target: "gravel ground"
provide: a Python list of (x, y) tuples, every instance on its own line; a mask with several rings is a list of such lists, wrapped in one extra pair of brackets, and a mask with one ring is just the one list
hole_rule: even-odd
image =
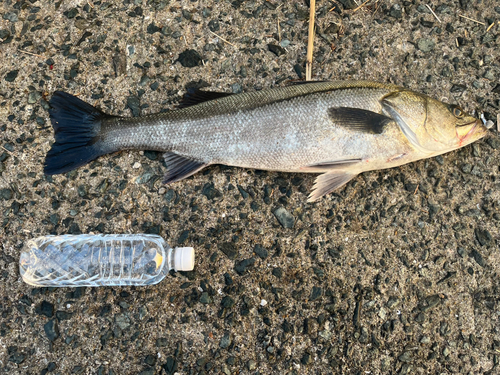
[[(485, 140), (443, 156), (394, 169), (363, 174), (338, 191), (311, 205), (305, 202), (315, 176), (274, 173), (216, 166), (167, 188), (160, 183), (165, 169), (160, 154), (153, 152), (122, 152), (107, 156), (66, 175), (48, 177), (43, 175), (42, 162), (53, 140), (46, 102), (55, 90), (69, 91), (110, 113), (129, 116), (171, 109), (188, 87), (204, 87), (229, 92), (251, 91), (285, 84), (303, 77), (307, 35), (308, 6), (304, 1), (198, 0), (50, 1), (0, 0), (0, 312), (0, 374), (21, 374), (500, 374), (500, 232), (500, 142), (495, 131)], [(318, 1), (314, 79), (367, 79), (396, 83), (472, 110), (479, 110), (495, 123), (500, 104), (500, 4), (495, 0), (370, 1), (358, 11), (354, 0)], [(194, 272), (173, 274), (153, 287), (53, 289), (28, 287), (18, 273), (19, 254), (27, 239), (47, 233), (157, 233), (174, 245), (195, 246), (198, 260)]]

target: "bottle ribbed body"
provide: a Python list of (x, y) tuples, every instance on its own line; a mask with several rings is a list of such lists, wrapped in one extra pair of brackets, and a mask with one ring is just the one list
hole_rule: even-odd
[(151, 285), (160, 282), (173, 267), (173, 251), (160, 236), (143, 234), (137, 235), (132, 234), (104, 235), (76, 235), (44, 236), (28, 241), (26, 246), (20, 257), (20, 272), (23, 279), (26, 283), (36, 286), (68, 287), (72, 286), (114, 286), (137, 285)]

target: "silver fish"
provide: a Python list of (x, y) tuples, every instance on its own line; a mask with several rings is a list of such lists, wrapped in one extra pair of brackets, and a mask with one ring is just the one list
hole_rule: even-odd
[(45, 174), (64, 173), (87, 163), (101, 155), (127, 149), (163, 151), (168, 168), (164, 182), (169, 183), (181, 180), (212, 164), (218, 164), (275, 171), (319, 173), (308, 201), (314, 201), (345, 184), (361, 172), (389, 168), (452, 151), (484, 137), (488, 133), (481, 121), (467, 114), (457, 106), (449, 105), (398, 86), (367, 81), (335, 81), (331, 82), (313, 82), (239, 94), (230, 94), (199, 91), (187, 95), (179, 110), (133, 118), (110, 116), (69, 94), (55, 91), (50, 102), (50, 114), (55, 136), (55, 142), (45, 158)]

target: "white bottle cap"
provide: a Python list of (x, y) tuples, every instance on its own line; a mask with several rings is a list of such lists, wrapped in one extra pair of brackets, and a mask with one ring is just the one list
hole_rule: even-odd
[(174, 260), (173, 264), (176, 271), (190, 271), (194, 269), (195, 259), (195, 255), (193, 247), (176, 247), (174, 255)]

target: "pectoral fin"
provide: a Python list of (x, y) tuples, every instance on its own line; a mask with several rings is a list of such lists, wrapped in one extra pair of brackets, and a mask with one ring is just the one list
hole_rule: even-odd
[(385, 126), (393, 120), (389, 117), (367, 110), (355, 108), (341, 107), (334, 108), (330, 108), (328, 111), (329, 116), (333, 123), (339, 126), (352, 130), (365, 133), (380, 134), (383, 132)]
[(338, 170), (339, 169), (345, 169), (359, 163), (363, 160), (357, 157), (356, 159), (348, 159), (329, 161), (322, 162), (310, 165), (305, 166), (301, 168), (304, 172), (317, 173), (321, 172)]
[[(393, 118), (411, 144), (418, 150), (427, 154), (430, 150), (425, 149), (420, 143), (416, 134), (404, 120), (409, 116), (402, 116), (401, 113), (404, 113), (405, 107), (399, 108), (398, 103), (404, 102), (405, 96), (409, 94), (399, 92), (386, 96), (381, 102), (384, 112)], [(426, 116), (425, 114), (427, 110), (425, 106), (422, 102), (415, 102), (412, 106), (412, 110), (418, 111), (422, 112), (422, 116)]]
[(308, 202), (313, 202), (325, 195), (328, 194), (344, 185), (357, 175), (343, 171), (334, 171), (326, 173), (322, 174), (317, 177), (315, 182), (311, 193), (308, 198)]
[(190, 176), (194, 174), (202, 169), (208, 165), (208, 164), (173, 153), (169, 152), (164, 154), (164, 158), (167, 165), (168, 170), (166, 174), (163, 182), (167, 184), (181, 180)]

